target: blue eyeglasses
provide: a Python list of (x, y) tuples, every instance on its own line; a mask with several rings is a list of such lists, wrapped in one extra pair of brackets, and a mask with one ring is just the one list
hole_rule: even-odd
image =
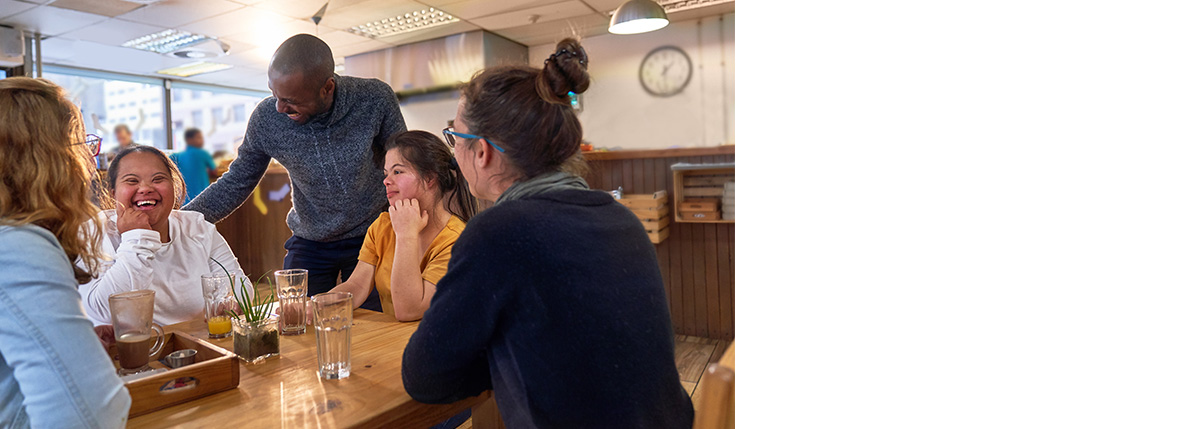
[(506, 151), (499, 146), (484, 137), (451, 131), (451, 127), (446, 127), (442, 132), (448, 143), (452, 149), (455, 145), (454, 135), (465, 139), (482, 139), (502, 153)]

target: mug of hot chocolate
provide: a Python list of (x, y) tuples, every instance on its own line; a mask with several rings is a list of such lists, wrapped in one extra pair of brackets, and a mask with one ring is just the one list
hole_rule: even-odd
[(113, 294), (109, 298), (109, 306), (111, 314), (121, 375), (133, 374), (149, 369), (149, 359), (160, 351), (164, 342), (164, 333), (160, 325), (153, 322), (155, 292), (151, 290), (137, 290)]

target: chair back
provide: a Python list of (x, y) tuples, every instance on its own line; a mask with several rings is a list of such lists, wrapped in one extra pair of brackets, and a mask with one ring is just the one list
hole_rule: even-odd
[(697, 387), (697, 394), (700, 395), (695, 415), (694, 429), (734, 429), (734, 345), (732, 341), (729, 347), (719, 361), (708, 366)]

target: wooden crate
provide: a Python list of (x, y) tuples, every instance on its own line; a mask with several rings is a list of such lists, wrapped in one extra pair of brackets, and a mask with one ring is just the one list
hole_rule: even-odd
[(631, 209), (654, 209), (667, 204), (667, 190), (661, 190), (651, 194), (626, 194), (616, 201)]
[(718, 209), (718, 200), (714, 199), (692, 199), (690, 200), (685, 200), (680, 203), (679, 210), (684, 211), (714, 211)]
[(669, 227), (664, 227), (663, 229), (656, 231), (648, 231), (649, 238), (652, 243), (657, 244), (661, 243), (668, 237), (669, 233)]
[(732, 223), (731, 219), (722, 219), (719, 203), (726, 193), (727, 183), (734, 181), (735, 176), (733, 163), (710, 164), (681, 164), (671, 165), (676, 202), (675, 207), (675, 221), (683, 222)]
[(658, 244), (665, 240), (668, 235), (670, 219), (670, 211), (667, 197), (668, 193), (665, 189), (649, 194), (625, 194), (617, 201), (628, 208), (642, 223), (652, 243)]
[[(239, 360), (234, 353), (182, 332), (166, 333), (162, 348), (159, 353), (151, 357), (150, 366), (155, 369), (162, 368), (167, 371), (129, 381), (124, 384), (130, 393), (132, 401), (129, 412), (131, 418), (184, 402), (237, 387), (240, 381)], [(181, 349), (196, 349), (197, 353), (193, 364), (174, 369), (170, 368), (160, 361), (173, 351)], [(120, 367), (115, 358), (117, 349), (113, 346), (108, 348), (115, 370)]]
[(680, 212), (680, 217), (687, 220), (704, 220), (702, 221), (721, 220), (720, 212), (713, 210), (714, 211), (684, 211)]

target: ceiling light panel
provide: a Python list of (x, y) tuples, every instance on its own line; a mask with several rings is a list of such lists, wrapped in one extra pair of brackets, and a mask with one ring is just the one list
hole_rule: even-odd
[(195, 62), (176, 67), (156, 71), (156, 73), (180, 77), (191, 77), (199, 74), (215, 72), (232, 68), (231, 65), (207, 62)]
[(403, 33), (435, 27), (460, 21), (459, 19), (443, 11), (431, 7), (417, 10), (413, 12), (386, 18), (352, 27), (345, 31), (373, 38), (385, 37)]
[(214, 39), (204, 35), (191, 33), (184, 31), (172, 29), (171, 29), (143, 36), (125, 42), (121, 46), (145, 50), (162, 54), (166, 54), (190, 46)]

